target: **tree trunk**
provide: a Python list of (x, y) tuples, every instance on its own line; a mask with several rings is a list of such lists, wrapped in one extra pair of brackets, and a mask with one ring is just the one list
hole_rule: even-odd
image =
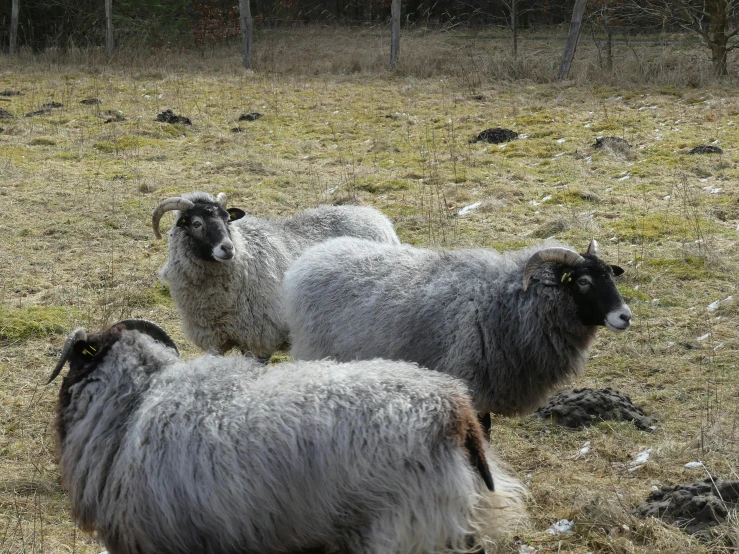
[(19, 4), (20, 0), (12, 0), (11, 17), (10, 25), (9, 48), (9, 54), (14, 56), (15, 52), (17, 39), (17, 34), (19, 14)]
[(612, 30), (609, 25), (606, 29), (607, 40), (606, 47), (606, 65), (608, 72), (612, 71), (613, 67), (613, 55), (612, 51), (613, 41), (613, 34)]
[(568, 37), (564, 52), (562, 61), (557, 78), (559, 80), (563, 80), (567, 78), (575, 52), (580, 33), (582, 20), (584, 13), (587, 0), (576, 0), (573, 10), (573, 14), (569, 30)]
[(709, 14), (709, 22), (710, 44), (711, 48), (713, 69), (716, 75), (723, 76), (728, 74), (727, 65), (728, 40), (727, 35), (728, 25), (727, 0), (706, 0), (706, 8)]
[(511, 0), (511, 21), (512, 43), (512, 56), (515, 61), (517, 57), (517, 0)]
[(251, 68), (252, 58), (253, 24), (250, 7), (250, 0), (239, 0), (240, 26), (240, 30), (242, 42), (242, 51), (243, 65), (245, 69)]
[(391, 43), (390, 64), (391, 68), (395, 65), (399, 58), (400, 42), (400, 24), (401, 0), (392, 0), (391, 9)]
[(114, 52), (114, 33), (112, 17), (112, 0), (105, 0), (106, 33), (106, 56), (108, 60), (112, 59)]

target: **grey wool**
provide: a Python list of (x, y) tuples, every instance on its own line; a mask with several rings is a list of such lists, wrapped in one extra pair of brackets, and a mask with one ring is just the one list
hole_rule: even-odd
[[(307, 360), (328, 358), (344, 361), (380, 358), (408, 361), (461, 378), (468, 384), (478, 411), (508, 415), (529, 413), (542, 404), (554, 387), (581, 373), (598, 324), (604, 324), (616, 331), (628, 328), (631, 313), (613, 284), (613, 266), (607, 266), (594, 254), (581, 255), (560, 246), (548, 243), (502, 254), (492, 250), (439, 251), (403, 245), (381, 245), (353, 239), (335, 239), (309, 249), (289, 270), (284, 281), (285, 311), (291, 333), (292, 357)], [(607, 302), (584, 306), (588, 318), (601, 318), (584, 325), (580, 307), (573, 297), (572, 287), (589, 279), (600, 295), (610, 295)], [(542, 263), (540, 252), (565, 253), (582, 261), (576, 269), (553, 263)], [(525, 289), (523, 281), (524, 269), (531, 260), (539, 260), (539, 266)], [(591, 251), (596, 252), (598, 243), (592, 242)]]
[[(226, 261), (207, 260), (198, 255), (191, 236), (175, 223), (169, 232), (169, 257), (160, 272), (161, 280), (169, 285), (172, 298), (180, 314), (185, 335), (202, 349), (212, 353), (224, 353), (234, 347), (254, 357), (268, 358), (286, 342), (288, 330), (281, 312), (281, 284), (285, 272), (299, 255), (308, 247), (329, 238), (347, 236), (398, 244), (398, 238), (389, 219), (373, 208), (355, 206), (323, 206), (281, 219), (268, 220), (246, 215), (228, 224), (230, 259)], [(196, 192), (181, 197), (199, 205), (214, 204), (220, 200), (206, 193)]]
[(426, 554), (462, 551), (492, 541), (524, 519), (525, 490), (496, 460), (485, 441), (464, 385), (450, 376), (430, 372), (408, 363), (377, 360), (341, 364), (327, 360), (263, 366), (251, 358), (204, 356), (182, 363), (174, 349), (122, 323), (97, 336), (78, 330), (69, 339), (55, 376), (68, 360), (71, 367), (62, 384), (57, 410), (56, 435), (63, 486), (70, 496), (74, 519), (83, 530), (96, 531), (111, 554), (269, 554), (307, 552), (358, 554)]

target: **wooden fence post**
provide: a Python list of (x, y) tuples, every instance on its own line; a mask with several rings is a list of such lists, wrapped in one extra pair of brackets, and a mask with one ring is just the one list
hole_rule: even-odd
[(392, 68), (398, 60), (400, 47), (400, 24), (401, 4), (401, 0), (392, 0), (391, 9), (391, 42), (390, 65)]
[(585, 9), (587, 0), (576, 0), (574, 8), (566, 45), (564, 50), (563, 57), (557, 78), (559, 80), (563, 80), (567, 78), (575, 52), (581, 28), (581, 24)]
[(512, 51), (513, 59), (516, 60), (517, 56), (517, 0), (511, 0), (511, 20), (512, 42)]
[(243, 64), (245, 69), (249, 69), (251, 66), (253, 35), (253, 22), (250, 7), (250, 0), (239, 0), (240, 22), (240, 30), (242, 42), (242, 50)]
[(12, 55), (15, 53), (17, 39), (17, 35), (19, 12), (19, 0), (12, 0), (11, 17), (10, 25), (9, 48), (9, 54)]
[(106, 33), (106, 56), (109, 61), (112, 58), (114, 53), (114, 38), (113, 34), (114, 32), (112, 18), (112, 0), (105, 0)]

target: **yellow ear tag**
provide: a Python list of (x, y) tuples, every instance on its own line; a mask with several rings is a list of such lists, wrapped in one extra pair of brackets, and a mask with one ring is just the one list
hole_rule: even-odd
[(82, 350), (82, 354), (86, 356), (93, 357), (96, 352), (95, 348), (91, 346), (90, 345), (88, 350), (88, 348), (86, 348)]

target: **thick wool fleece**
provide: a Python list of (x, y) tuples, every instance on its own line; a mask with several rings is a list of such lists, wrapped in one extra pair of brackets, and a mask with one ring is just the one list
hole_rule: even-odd
[(525, 264), (535, 251), (554, 245), (550, 243), (503, 254), (490, 250), (437, 251), (402, 245), (386, 245), (341, 237), (313, 247), (298, 259), (286, 275), (284, 283), (285, 311), (291, 334), (293, 358), (311, 360), (329, 357), (342, 361), (382, 358), (408, 361), (461, 378), (469, 385), (477, 410), (509, 415), (527, 413), (540, 406), (554, 387), (581, 372), (597, 327), (580, 324), (572, 297), (557, 286), (551, 262), (542, 266), (526, 292), (522, 288), (522, 275)]
[(75, 374), (63, 387), (58, 410), (57, 435), (63, 486), (69, 491), (76, 522), (87, 530), (96, 530), (111, 554), (157, 553), (274, 554), (315, 548), (319, 551), (355, 554), (425, 554), (463, 550), (509, 528), (523, 517), (523, 487), (500, 467), (486, 446), (481, 448), (495, 484), (495, 492), (489, 491), (471, 462), (469, 432), (482, 436), (464, 385), (453, 378), (405, 363), (380, 360), (341, 364), (328, 361), (287, 363), (269, 367), (250, 359), (207, 356), (181, 363), (172, 351), (137, 331), (124, 331), (92, 372)]
[[(333, 237), (350, 236), (395, 244), (399, 243), (392, 224), (387, 217), (372, 208), (352, 206), (323, 206), (280, 220), (268, 220), (247, 216), (228, 225), (236, 255), (228, 262), (206, 261), (198, 258), (186, 233), (174, 224), (169, 233), (169, 258), (160, 273), (163, 282), (169, 284), (172, 298), (182, 318), (184, 332), (199, 348), (212, 353), (223, 353), (233, 348), (260, 358), (268, 358), (286, 342), (288, 331), (281, 309), (282, 298), (281, 285), (284, 273), (303, 251), (311, 245)], [(204, 193), (192, 193), (183, 196), (196, 203), (200, 200), (215, 201), (214, 197)]]

